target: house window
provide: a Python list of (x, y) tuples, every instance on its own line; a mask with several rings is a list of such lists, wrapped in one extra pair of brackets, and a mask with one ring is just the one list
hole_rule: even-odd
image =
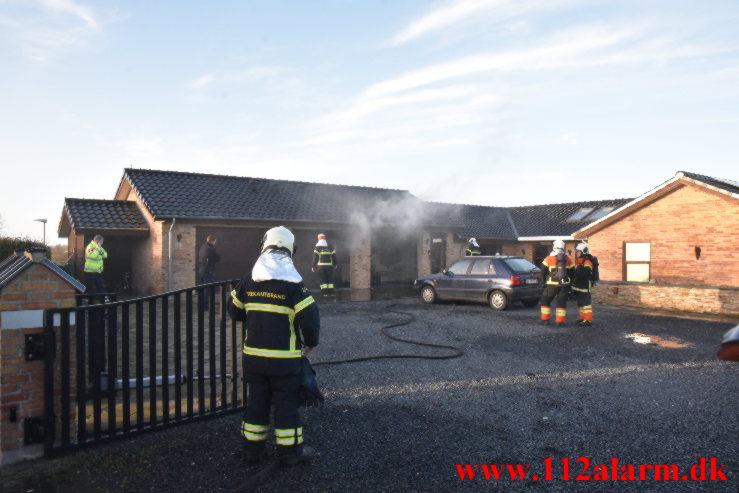
[(568, 221), (579, 221), (581, 220), (594, 209), (592, 208), (580, 208), (579, 210), (570, 216), (567, 220)]
[(625, 280), (632, 282), (650, 282), (650, 276), (651, 246), (649, 242), (627, 242), (625, 245), (624, 259), (625, 267)]
[(587, 219), (590, 220), (594, 220), (599, 219), (607, 215), (614, 210), (614, 207), (602, 207), (591, 214)]

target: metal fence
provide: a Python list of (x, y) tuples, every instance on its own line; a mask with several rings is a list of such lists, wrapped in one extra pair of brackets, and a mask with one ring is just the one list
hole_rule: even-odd
[(226, 309), (226, 302), (235, 281), (224, 281), (133, 300), (96, 304), (96, 298), (79, 300), (76, 308), (46, 310), (44, 335), (45, 353), (45, 455), (49, 456), (94, 443), (232, 412), (244, 406), (246, 391), (239, 354), (244, 335), (243, 324), (231, 321)]

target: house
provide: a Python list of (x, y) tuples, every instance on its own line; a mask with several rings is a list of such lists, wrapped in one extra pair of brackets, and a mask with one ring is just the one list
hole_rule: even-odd
[[(739, 274), (731, 260), (737, 241), (736, 183), (684, 172), (643, 197), (516, 207), (500, 207), (426, 202), (402, 190), (141, 169), (126, 169), (113, 200), (66, 199), (59, 227), (60, 236), (69, 238), (70, 254), (74, 254), (80, 274), (85, 246), (95, 233), (110, 237), (105, 246), (111, 255), (106, 262), (106, 281), (114, 287), (119, 275), (129, 272), (134, 291), (144, 294), (194, 286), (197, 251), (210, 233), (216, 236), (223, 259), (216, 268), (216, 280), (243, 276), (256, 258), (264, 231), (280, 223), (294, 231), (298, 248), (294, 260), (309, 286), (319, 284), (309, 269), (317, 233), (325, 233), (338, 251), (337, 285), (361, 289), (384, 283), (410, 283), (417, 276), (441, 270), (462, 256), (468, 239), (475, 236), (485, 254), (521, 255), (537, 264), (550, 252), (553, 239), (563, 239), (571, 255), (580, 239), (587, 239), (601, 263), (600, 299), (609, 302), (613, 296), (630, 304), (633, 282), (623, 276), (645, 271), (630, 256), (625, 268), (623, 238), (636, 238), (627, 243), (653, 243), (650, 284), (681, 283), (689, 286), (695, 275), (683, 272), (684, 263), (669, 275), (664, 274), (662, 246), (653, 236), (668, 239), (665, 248), (678, 244), (682, 256), (687, 240), (696, 255), (699, 250), (716, 262), (717, 244), (723, 245), (720, 266), (700, 274), (700, 286), (721, 285), (723, 298)], [(610, 282), (625, 283), (616, 296), (605, 286)], [(629, 245), (629, 253), (643, 247)]]
[(705, 313), (739, 314), (739, 209), (739, 183), (688, 172), (680, 171), (675, 176), (644, 194), (624, 204), (597, 220), (578, 229), (573, 236), (586, 240), (599, 259), (601, 283), (594, 291), (594, 301), (610, 304), (640, 306)]
[(149, 294), (196, 285), (196, 252), (209, 234), (218, 237), (217, 247), (223, 258), (216, 266), (216, 280), (239, 278), (248, 271), (258, 255), (262, 237), (268, 228), (282, 224), (295, 233), (297, 249), (294, 261), (309, 284), (318, 279), (309, 269), (317, 233), (324, 233), (336, 248), (338, 258), (337, 285), (368, 289), (373, 283), (414, 280), (419, 270), (419, 240), (430, 227), (454, 232), (460, 228), (441, 213), (432, 217), (424, 213), (426, 203), (406, 191), (398, 190), (192, 173), (134, 169), (126, 169), (113, 199), (109, 201), (66, 199), (59, 227), (59, 237), (68, 237), (70, 252), (76, 258), (77, 274), (81, 274), (85, 246), (96, 233), (109, 237), (105, 244), (109, 254), (104, 273), (109, 286), (115, 287), (119, 273), (129, 272), (133, 291)]

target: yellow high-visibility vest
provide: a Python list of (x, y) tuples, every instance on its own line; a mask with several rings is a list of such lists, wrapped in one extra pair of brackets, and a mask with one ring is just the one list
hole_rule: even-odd
[(85, 259), (84, 272), (99, 273), (103, 273), (103, 259), (107, 259), (107, 252), (102, 247), (98, 245), (92, 240), (85, 250)]

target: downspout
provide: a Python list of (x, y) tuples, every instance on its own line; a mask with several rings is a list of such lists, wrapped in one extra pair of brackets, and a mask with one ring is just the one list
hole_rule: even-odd
[(168, 284), (167, 282), (168, 287), (167, 291), (172, 291), (172, 265), (173, 261), (172, 238), (172, 231), (174, 227), (176, 222), (176, 218), (172, 216), (172, 223), (169, 230), (168, 237)]

